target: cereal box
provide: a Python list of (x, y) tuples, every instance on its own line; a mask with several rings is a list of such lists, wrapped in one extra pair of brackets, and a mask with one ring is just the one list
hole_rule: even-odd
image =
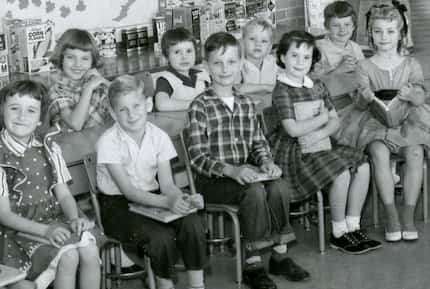
[(54, 26), (52, 22), (49, 21), (45, 22), (37, 23), (26, 25), (20, 25), (9, 27), (8, 31), (9, 37), (9, 58), (10, 70), (13, 74), (15, 72), (22, 73), (36, 73), (53, 70), (54, 69), (53, 65), (49, 62), (49, 58), (55, 46), (54, 35)]

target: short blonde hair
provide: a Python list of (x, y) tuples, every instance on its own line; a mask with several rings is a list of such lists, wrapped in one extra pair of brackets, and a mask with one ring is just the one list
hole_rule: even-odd
[(117, 77), (113, 80), (109, 86), (108, 91), (108, 97), (111, 108), (114, 108), (117, 99), (122, 96), (128, 94), (132, 92), (138, 92), (143, 94), (144, 85), (142, 81), (139, 80), (134, 76), (126, 74)]
[(273, 35), (274, 29), (271, 23), (265, 19), (263, 18), (256, 18), (247, 22), (243, 28), (242, 29), (242, 35), (244, 38), (251, 28), (256, 27), (261, 27), (263, 31), (267, 30), (269, 31), (271, 35), (271, 39), (273, 40)]

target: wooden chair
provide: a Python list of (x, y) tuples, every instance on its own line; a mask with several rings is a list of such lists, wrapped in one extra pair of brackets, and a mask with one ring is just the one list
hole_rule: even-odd
[[(318, 218), (318, 227), (319, 249), (321, 254), (325, 254), (325, 217), (324, 213), (326, 208), (328, 208), (324, 206), (324, 199), (321, 191), (318, 191), (316, 195), (317, 199), (316, 206)], [(262, 115), (260, 116), (261, 126), (265, 135), (268, 136), (272, 134), (276, 128), (279, 122), (277, 118), (277, 115), (273, 107), (267, 107), (262, 110)], [(304, 200), (297, 211), (290, 212), (290, 215), (295, 216), (303, 217), (303, 221), (306, 231), (310, 229), (309, 215), (315, 211), (311, 207), (312, 198), (307, 200)]]
[[(146, 276), (149, 288), (154, 289), (156, 288), (154, 275), (151, 269), (149, 257), (145, 256), (143, 259), (139, 257), (134, 245), (134, 248), (122, 246), (120, 242), (113, 239), (113, 241), (103, 248), (101, 253), (102, 265), (102, 289), (111, 287), (111, 281), (115, 281), (116, 288), (121, 288), (121, 280), (142, 278)], [(90, 190), (90, 196), (92, 205), (94, 210), (95, 218), (97, 225), (103, 230), (102, 220), (101, 219), (100, 206), (97, 198), (98, 190), (96, 180), (96, 173), (97, 157), (95, 152), (84, 156), (84, 163)], [(121, 272), (121, 248), (125, 251), (132, 261), (146, 269), (141, 271), (130, 273), (125, 273)], [(111, 260), (113, 259), (115, 263), (113, 273), (111, 269)]]
[[(208, 238), (209, 253), (213, 254), (215, 245), (219, 246), (221, 252), (224, 252), (225, 244), (230, 241), (230, 238), (226, 237), (225, 232), (225, 226), (224, 217), (228, 215), (232, 222), (233, 238), (235, 248), (236, 276), (236, 280), (238, 288), (241, 288), (242, 280), (242, 253), (241, 234), (238, 213), (239, 210), (237, 206), (231, 205), (205, 203), (205, 208), (207, 215), (209, 235)], [(196, 191), (190, 163), (190, 158), (188, 152), (186, 139), (187, 139), (186, 131), (182, 130), (180, 136), (180, 147), (175, 146), (178, 152), (185, 161), (186, 170), (189, 177), (188, 180), (192, 191)], [(218, 227), (215, 231), (214, 222), (215, 217), (217, 220)], [(178, 139), (174, 138), (174, 143), (176, 143)]]

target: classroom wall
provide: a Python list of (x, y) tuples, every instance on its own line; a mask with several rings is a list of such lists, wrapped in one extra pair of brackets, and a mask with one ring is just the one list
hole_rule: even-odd
[(90, 29), (105, 27), (116, 27), (140, 24), (150, 24), (152, 18), (158, 10), (158, 0), (0, 0), (0, 17), (7, 15), (17, 18), (40, 18), (53, 20), (56, 26), (56, 34), (58, 35), (68, 28), (72, 27)]

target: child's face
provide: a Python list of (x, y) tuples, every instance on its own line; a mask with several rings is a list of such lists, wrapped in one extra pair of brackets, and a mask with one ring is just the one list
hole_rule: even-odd
[(281, 56), (281, 60), (285, 66), (285, 71), (288, 77), (302, 84), (304, 77), (310, 70), (312, 63), (313, 47), (309, 46), (304, 43), (297, 47), (296, 42), (293, 42), (288, 50), (285, 54)]
[(397, 20), (391, 20), (391, 21), (383, 19), (378, 19), (373, 22), (372, 29), (372, 34), (373, 42), (376, 47), (378, 51), (390, 51), (397, 50), (398, 42), (401, 38), (400, 32), (399, 25)]
[(170, 66), (182, 74), (188, 75), (189, 71), (195, 64), (196, 58), (196, 54), (194, 44), (190, 41), (183, 41), (185, 42), (180, 42), (175, 45), (171, 46), (168, 50), (168, 59)]
[(4, 114), (4, 123), (5, 127), (12, 136), (17, 140), (23, 143), (27, 143), (40, 122), (41, 108), (41, 102), (31, 96), (27, 95), (21, 95), (15, 94), (14, 96), (6, 98), (6, 100), (3, 108)]
[(257, 59), (259, 60), (263, 58), (270, 53), (272, 46), (272, 32), (268, 29), (264, 29), (260, 26), (254, 26), (249, 28), (246, 32), (244, 36), (243, 43), (244, 45), (245, 57), (253, 59)]
[(115, 101), (115, 105), (112, 109), (114, 118), (125, 132), (132, 134), (138, 134), (144, 130), (147, 117), (147, 112), (151, 111), (152, 105), (151, 98), (147, 98), (139, 91), (134, 91), (127, 94), (119, 96)]
[(64, 50), (63, 64), (62, 62), (63, 72), (68, 78), (75, 80), (80, 80), (85, 74), (92, 66), (93, 61), (91, 52), (78, 49), (70, 49), (68, 48)]
[(329, 34), (329, 38), (334, 42), (342, 43), (346, 43), (351, 38), (355, 28), (351, 15), (347, 17), (341, 17), (343, 18), (334, 17), (330, 19), (328, 27)]
[(214, 86), (222, 86), (224, 87), (233, 86), (238, 78), (240, 71), (241, 66), (241, 62), (239, 50), (239, 47), (233, 46), (227, 46), (224, 51), (220, 49), (211, 52), (208, 57), (208, 69), (211, 76), (212, 80)]

